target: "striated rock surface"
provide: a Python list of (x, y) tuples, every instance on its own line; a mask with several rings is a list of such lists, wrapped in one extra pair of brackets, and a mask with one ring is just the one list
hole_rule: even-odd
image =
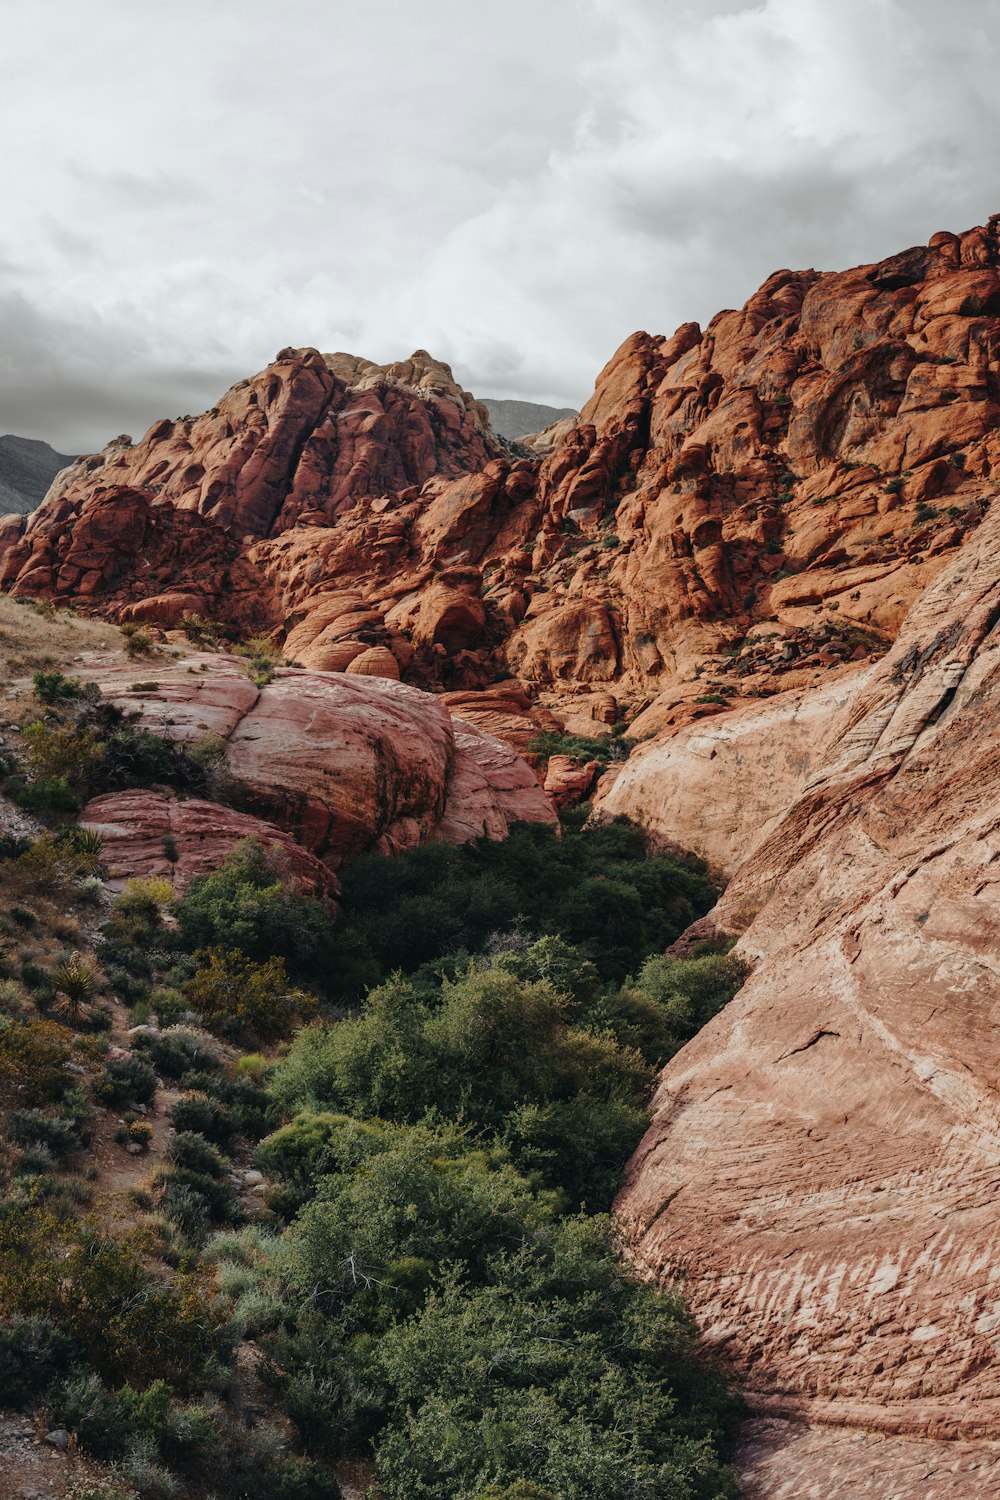
[(812, 688), (782, 693), (728, 712), (715, 712), (704, 719), (639, 744), (613, 780), (600, 789), (597, 806), (601, 816), (623, 815), (649, 829), (660, 840), (700, 855), (722, 880), (728, 880), (745, 860), (749, 849), (766, 836), (803, 792), (810, 779), (825, 763), (826, 748), (874, 669), (866, 664)]
[[(682, 1276), (706, 1331), (742, 1372), (754, 1408), (769, 1414), (917, 1438), (994, 1439), (1000, 1431), (1000, 950), (1000, 568), (1000, 511), (988, 518), (917, 603), (890, 655), (855, 679), (848, 701), (828, 719), (824, 743), (783, 814), (765, 798), (752, 802), (745, 858), (722, 827), (713, 832), (736, 871), (713, 916), (717, 928), (743, 934), (737, 949), (757, 964), (741, 994), (667, 1068), (655, 1101), (653, 1122), (630, 1168), (617, 1213), (639, 1267), (660, 1280)], [(735, 753), (720, 719), (719, 793), (734, 828), (741, 810), (725, 786)], [(994, 1465), (953, 1493), (987, 1495), (996, 1489)], [(797, 700), (787, 718), (792, 747), (807, 700)], [(828, 1491), (893, 1496), (920, 1491), (885, 1488)], [(780, 733), (780, 702), (762, 708)], [(761, 767), (765, 781), (780, 755)]]
[(747, 1423), (737, 1455), (743, 1500), (964, 1500), (995, 1495), (1000, 1487), (1000, 1443), (989, 1444), (895, 1439), (880, 1433), (793, 1424), (782, 1420), (764, 1419)]
[(295, 889), (306, 895), (335, 899), (340, 889), (329, 868), (275, 825), (206, 800), (143, 789), (106, 794), (91, 800), (81, 812), (79, 822), (101, 834), (102, 858), (113, 890), (132, 878), (158, 876), (170, 878), (180, 892), (195, 878), (216, 869), (242, 840), (255, 837), (277, 854)]
[(103, 693), (151, 731), (188, 742), (217, 740), (221, 764), (249, 809), (290, 832), (298, 843), (334, 867), (368, 848), (398, 849), (435, 835), (455, 842), (479, 836), (501, 837), (515, 820), (555, 821), (552, 806), (530, 768), (508, 747), (453, 718), (439, 699), (413, 688), (378, 676), (280, 670), (264, 688), (251, 681), (236, 658), (204, 652), (158, 666), (156, 681), (134, 683), (134, 670), (90, 662), (80, 674), (98, 683)]

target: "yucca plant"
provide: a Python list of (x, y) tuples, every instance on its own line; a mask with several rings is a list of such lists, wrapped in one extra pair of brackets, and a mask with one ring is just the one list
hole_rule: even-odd
[(90, 1014), (90, 1007), (87, 1003), (100, 988), (99, 975), (93, 963), (76, 952), (54, 968), (51, 977), (59, 998), (53, 1008), (73, 1022), (80, 1022)]

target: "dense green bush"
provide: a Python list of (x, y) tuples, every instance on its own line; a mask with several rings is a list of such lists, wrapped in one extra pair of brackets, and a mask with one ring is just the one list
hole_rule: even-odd
[(603, 1220), (566, 1220), (546, 1235), (495, 1255), (490, 1283), (470, 1289), (453, 1274), (429, 1296), (421, 1312), (379, 1345), (378, 1361), (391, 1394), (390, 1419), (377, 1447), (380, 1483), (387, 1500), (448, 1500), (496, 1485), (513, 1485), (528, 1475), (560, 1500), (632, 1500), (636, 1497), (717, 1500), (737, 1493), (732, 1474), (718, 1461), (718, 1446), (731, 1408), (718, 1377), (705, 1369), (698, 1356), (693, 1325), (677, 1300), (632, 1282), (614, 1261)]
[(66, 1366), (73, 1351), (72, 1341), (50, 1318), (42, 1316), (24, 1317), (16, 1314), (0, 1323), (0, 1405), (18, 1408), (41, 1396)]
[(178, 1100), (171, 1110), (171, 1120), (176, 1130), (197, 1132), (216, 1145), (225, 1146), (237, 1132), (237, 1125), (225, 1104), (202, 1093), (194, 1092)]
[(571, 1024), (572, 999), (544, 980), (526, 983), (500, 968), (473, 966), (462, 980), (443, 986), (437, 1006), (426, 1003), (399, 977), (367, 995), (361, 1016), (301, 1032), (274, 1072), (271, 1085), (275, 1098), (288, 1109), (313, 1104), (366, 1118), (382, 1117), (415, 1123), (431, 1110), (504, 1140), (524, 1169), (537, 1171), (548, 1185), (563, 1189), (571, 1203), (609, 1201), (622, 1166), (641, 1130), (652, 1075), (638, 1052), (620, 1046), (611, 1035), (598, 1035)]
[(135, 1056), (128, 1059), (108, 1061), (102, 1075), (95, 1085), (95, 1097), (105, 1105), (122, 1105), (128, 1103), (148, 1104), (153, 1098), (156, 1086), (156, 1074), (152, 1067), (140, 1057)]
[[(599, 738), (588, 737), (545, 731), (536, 736), (527, 746), (529, 753), (548, 757), (554, 755), (566, 755), (579, 765), (594, 760), (601, 765), (626, 760), (633, 743), (620, 733), (609, 733)], [(617, 545), (616, 537), (613, 545)]]
[(187, 952), (212, 948), (238, 950), (257, 963), (266, 963), (274, 958), (283, 959), (293, 977), (307, 980), (324, 979), (332, 957), (332, 929), (327, 913), (319, 902), (299, 895), (286, 885), (278, 858), (254, 838), (239, 845), (218, 870), (194, 880), (176, 907), (180, 941)]
[(54, 670), (37, 670), (33, 676), (33, 686), (35, 694), (44, 704), (51, 705), (61, 701), (67, 701), (79, 698), (81, 694), (81, 686), (77, 680), (65, 677), (62, 672)]
[(595, 964), (602, 978), (621, 980), (651, 953), (661, 952), (690, 922), (710, 909), (716, 893), (699, 861), (649, 853), (643, 832), (623, 819), (586, 828), (568, 818), (561, 838), (546, 824), (518, 824), (505, 841), (483, 840), (463, 846), (424, 844), (390, 860), (374, 855), (358, 861), (347, 873), (344, 883), (345, 919), (337, 930), (338, 985), (357, 993), (399, 968), (409, 972), (452, 951), (477, 952), (492, 936), (518, 924), (531, 934), (553, 933), (563, 936)]
[(184, 986), (183, 993), (192, 1008), (201, 1014), (207, 1027), (222, 1036), (245, 1041), (273, 1041), (289, 1035), (295, 1024), (308, 1019), (317, 1008), (314, 995), (290, 985), (283, 958), (276, 956), (258, 963), (242, 951), (211, 948), (194, 953), (197, 969)]

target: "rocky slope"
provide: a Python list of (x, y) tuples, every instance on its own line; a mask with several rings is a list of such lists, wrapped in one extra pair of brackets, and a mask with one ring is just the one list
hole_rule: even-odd
[[(995, 872), (1000, 850), (1000, 767), (995, 748), (1000, 712), (1000, 512), (993, 511), (918, 601), (888, 657), (826, 688), (719, 722), (712, 758), (702, 746), (699, 791), (712, 813), (697, 832), (702, 849), (733, 877), (712, 919), (757, 966), (738, 998), (667, 1067), (655, 1102), (653, 1124), (633, 1162), (617, 1210), (639, 1266), (661, 1280), (682, 1276), (707, 1331), (742, 1371), (757, 1411), (909, 1437), (994, 1439), (1000, 1429), (1000, 1292), (995, 1198), (1000, 1175), (1000, 900)], [(640, 754), (607, 795), (605, 808), (640, 814), (697, 753), (692, 732), (680, 731)], [(743, 756), (756, 739), (765, 793), (746, 799)], [(669, 792), (659, 827), (694, 841)], [(993, 1494), (994, 1466), (968, 1478), (961, 1495)], [(871, 1493), (922, 1497), (927, 1489), (902, 1487), (904, 1442), (895, 1487)], [(847, 1483), (827, 1494), (869, 1493)]]
[(73, 457), (58, 453), (43, 441), (28, 439), (8, 434), (0, 438), (0, 515), (9, 513), (22, 514), (29, 512), (43, 500), (48, 489), (60, 470), (74, 462)]
[(571, 431), (544, 460), (514, 458), (491, 432), (485, 413), (426, 353), (392, 367), (291, 349), (200, 418), (159, 423), (135, 446), (124, 439), (70, 469), (30, 523), (10, 522), (0, 534), (0, 583), (18, 592), (88, 599), (99, 609), (170, 624), (186, 609), (284, 633), (299, 661), (325, 668), (344, 642), (386, 647), (406, 681), (460, 692), (512, 677), (532, 699), (578, 729), (628, 716), (669, 691), (677, 721), (712, 710), (698, 699), (742, 700), (783, 686), (800, 686), (842, 661), (883, 653), (912, 602), (985, 511), (998, 457), (1000, 245), (997, 220), (961, 236), (947, 233), (887, 261), (841, 273), (776, 272), (742, 310), (720, 313), (705, 330), (687, 324), (669, 338), (636, 333), (613, 357)]

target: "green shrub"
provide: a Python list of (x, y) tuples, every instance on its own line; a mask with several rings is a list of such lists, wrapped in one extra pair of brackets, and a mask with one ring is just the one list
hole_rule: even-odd
[(41, 1145), (59, 1158), (79, 1149), (81, 1143), (74, 1120), (63, 1116), (51, 1115), (39, 1108), (14, 1110), (8, 1114), (6, 1124), (7, 1131), (13, 1141), (24, 1146)]
[(0, 1323), (0, 1405), (19, 1408), (40, 1397), (66, 1366), (72, 1351), (72, 1341), (46, 1316), (23, 1317), (16, 1315)]
[(22, 1106), (29, 1108), (56, 1102), (65, 1095), (69, 1081), (64, 1065), (72, 1059), (72, 1035), (66, 1028), (51, 1021), (35, 1017), (21, 1019), (0, 1015), (0, 1096), (18, 1100)]
[(458, 1494), (490, 1493), (490, 1485), (525, 1495), (524, 1476), (562, 1500), (633, 1500), (637, 1494), (719, 1500), (737, 1495), (735, 1476), (716, 1456), (724, 1424), (734, 1412), (721, 1383), (699, 1360), (693, 1325), (677, 1299), (632, 1282), (615, 1263), (602, 1221), (568, 1221), (543, 1241), (497, 1254), (496, 1283), (472, 1290), (453, 1278), (429, 1298), (423, 1310), (379, 1346), (390, 1398), (390, 1420), (376, 1448), (380, 1486), (388, 1500), (449, 1500)]
[(577, 765), (593, 760), (604, 766), (613, 761), (625, 760), (631, 747), (629, 741), (623, 737), (610, 734), (600, 738), (590, 738), (549, 731), (544, 731), (531, 740), (527, 746), (527, 752), (541, 756), (569, 755)]
[(170, 1118), (177, 1132), (196, 1132), (217, 1145), (225, 1146), (236, 1132), (235, 1122), (227, 1108), (221, 1103), (202, 1094), (192, 1094), (177, 1101), (171, 1110)]
[(218, 1150), (204, 1136), (192, 1131), (183, 1131), (177, 1133), (168, 1147), (168, 1158), (175, 1165), (196, 1172), (220, 1178), (225, 1174), (226, 1166)]
[(194, 879), (176, 907), (181, 942), (188, 952), (203, 948), (236, 949), (260, 964), (283, 958), (293, 976), (309, 979), (325, 974), (332, 955), (332, 931), (327, 913), (319, 902), (299, 895), (285, 885), (279, 860), (257, 840), (250, 838), (237, 847), (217, 871)]
[(244, 1040), (275, 1040), (288, 1035), (296, 1024), (308, 1019), (316, 1008), (315, 997), (289, 984), (283, 958), (275, 956), (264, 962), (256, 962), (238, 950), (225, 951), (211, 948), (194, 954), (199, 967), (184, 987), (184, 994), (191, 1007), (201, 1013), (207, 1026), (218, 1034)]
[(644, 1123), (643, 1105), (653, 1079), (639, 1054), (569, 1023), (573, 1001), (544, 980), (527, 984), (499, 968), (473, 968), (464, 978), (445, 987), (435, 1008), (422, 1002), (409, 984), (397, 979), (368, 994), (361, 1016), (301, 1033), (273, 1073), (272, 1092), (288, 1108), (316, 1103), (366, 1118), (381, 1117), (416, 1123), (431, 1109), (507, 1141), (517, 1162), (565, 1191), (572, 1203), (609, 1201), (620, 1171)]
[(361, 858), (345, 873), (343, 899), (345, 914), (335, 933), (334, 971), (346, 996), (356, 995), (399, 969), (410, 972), (451, 952), (477, 952), (496, 933), (511, 929), (520, 917), (530, 933), (557, 933), (579, 947), (605, 979), (622, 979), (650, 954), (664, 949), (688, 924), (713, 906), (717, 895), (700, 861), (664, 855), (649, 856), (644, 832), (622, 819), (586, 827), (568, 816), (561, 838), (546, 824), (519, 824), (505, 841), (484, 840), (458, 847), (441, 844), (422, 845), (389, 860), (377, 855)]
[(81, 692), (80, 682), (65, 677), (62, 672), (38, 670), (34, 673), (33, 680), (34, 694), (44, 703), (50, 705), (79, 698)]
[(121, 1105), (132, 1102), (139, 1103), (148, 1103), (152, 1101), (156, 1087), (156, 1075), (152, 1067), (142, 1059), (135, 1056), (129, 1059), (109, 1061), (95, 1087), (95, 1098), (105, 1105)]
[(203, 1380), (219, 1351), (219, 1317), (202, 1295), (199, 1283), (191, 1276), (175, 1275), (169, 1284), (154, 1278), (138, 1244), (134, 1239), (110, 1240), (91, 1230), (31, 1207), (6, 1207), (0, 1214), (0, 1304), (7, 1320), (14, 1316), (48, 1319), (97, 1373), (111, 1382), (143, 1385), (162, 1377), (182, 1391)]
[[(150, 1059), (158, 1071), (166, 1077), (177, 1079), (194, 1070), (213, 1071), (221, 1067), (221, 1058), (206, 1036), (194, 1028), (176, 1025), (170, 1027), (144, 1045)], [(136, 1046), (143, 1045), (141, 1039)]]

